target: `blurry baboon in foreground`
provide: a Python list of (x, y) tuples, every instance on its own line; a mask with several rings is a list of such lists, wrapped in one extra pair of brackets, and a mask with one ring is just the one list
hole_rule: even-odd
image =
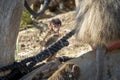
[[(94, 49), (99, 45), (105, 44), (106, 47), (109, 51), (111, 47), (111, 46), (114, 47), (119, 45), (120, 37), (120, 13), (119, 15), (120, 11), (120, 0), (88, 0), (90, 1), (86, 0), (82, 0), (79, 4), (80, 4), (77, 16), (76, 15), (77, 19), (77, 28), (78, 32), (77, 36), (80, 41), (90, 44)], [(116, 42), (118, 43), (116, 46)], [(112, 46), (113, 45), (114, 43), (114, 46)]]
[(65, 63), (59, 70), (58, 70), (47, 80), (79, 80), (80, 72), (80, 70), (78, 66), (70, 62)]
[(101, 44), (105, 44), (106, 46), (110, 43), (114, 42), (115, 41), (119, 41), (120, 39), (120, 13), (119, 15), (120, 11), (120, 0), (82, 0), (80, 4), (79, 12), (78, 13), (76, 17), (77, 17), (77, 29), (78, 34), (77, 34), (79, 39), (84, 42), (88, 43), (92, 45), (92, 44), (96, 45)]

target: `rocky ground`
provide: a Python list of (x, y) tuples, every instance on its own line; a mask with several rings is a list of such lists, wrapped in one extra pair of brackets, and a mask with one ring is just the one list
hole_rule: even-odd
[[(17, 60), (19, 60), (35, 55), (41, 51), (40, 49), (41, 47), (40, 43), (44, 37), (45, 33), (46, 34), (45, 30), (43, 33), (40, 33), (40, 30), (37, 28), (30, 28), (19, 32), (18, 41), (17, 53), (18, 52)], [(87, 44), (85, 44), (81, 43), (76, 40), (75, 36), (72, 37), (68, 40), (70, 44), (68, 45), (70, 46), (65, 47), (57, 53), (57, 56), (63, 56), (76, 57), (81, 54), (86, 52), (91, 49), (90, 48)], [(73, 11), (68, 12), (63, 14), (60, 14), (52, 18), (56, 18), (56, 17), (61, 19), (62, 23), (62, 26), (60, 30), (61, 37), (66, 34), (66, 33), (70, 31), (74, 28), (75, 24), (75, 14), (74, 16), (75, 12)], [(47, 19), (42, 19), (38, 22), (42, 22), (47, 24), (50, 19), (53, 19), (51, 18), (45, 18)]]

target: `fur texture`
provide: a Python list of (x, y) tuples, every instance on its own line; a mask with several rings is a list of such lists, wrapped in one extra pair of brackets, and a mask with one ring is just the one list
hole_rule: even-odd
[(120, 0), (82, 0), (79, 5), (79, 9), (78, 9), (76, 17), (78, 19), (76, 20), (77, 22), (76, 26), (77, 30), (77, 35), (78, 39), (82, 41), (83, 42), (91, 44), (105, 44), (110, 42), (115, 41), (120, 39)]

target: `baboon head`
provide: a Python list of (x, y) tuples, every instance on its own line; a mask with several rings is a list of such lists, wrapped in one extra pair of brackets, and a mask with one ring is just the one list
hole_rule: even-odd
[(79, 9), (78, 9), (76, 17), (77, 19), (76, 18), (77, 23), (76, 25), (77, 31), (77, 35), (78, 39), (84, 42), (92, 44), (106, 44), (120, 39), (120, 0), (82, 0), (79, 5)]

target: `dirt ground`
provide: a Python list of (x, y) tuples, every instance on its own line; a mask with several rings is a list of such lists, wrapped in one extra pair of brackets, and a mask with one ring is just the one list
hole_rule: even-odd
[[(40, 49), (41, 47), (40, 43), (44, 37), (45, 33), (46, 34), (45, 30), (42, 34), (40, 34), (40, 30), (37, 28), (30, 28), (23, 31), (20, 31), (19, 34), (18, 38), (18, 42), (17, 46), (18, 44), (17, 51), (18, 53), (17, 60), (19, 60), (35, 55), (41, 51)], [(89, 46), (86, 44), (81, 43), (76, 40), (75, 36), (72, 36), (69, 40), (68, 38), (69, 44), (69, 46), (63, 48), (59, 51), (57, 52), (57, 56), (63, 56), (76, 57), (90, 50), (91, 49), (90, 46)], [(62, 26), (60, 30), (61, 37), (66, 34), (66, 33), (70, 31), (74, 28), (75, 24), (75, 12), (73, 11), (68, 12), (63, 14), (60, 14), (54, 17), (53, 18), (57, 18), (61, 19), (62, 23)], [(47, 24), (50, 19), (53, 19), (51, 18), (45, 18), (47, 19), (42, 19), (38, 22), (42, 22)]]

